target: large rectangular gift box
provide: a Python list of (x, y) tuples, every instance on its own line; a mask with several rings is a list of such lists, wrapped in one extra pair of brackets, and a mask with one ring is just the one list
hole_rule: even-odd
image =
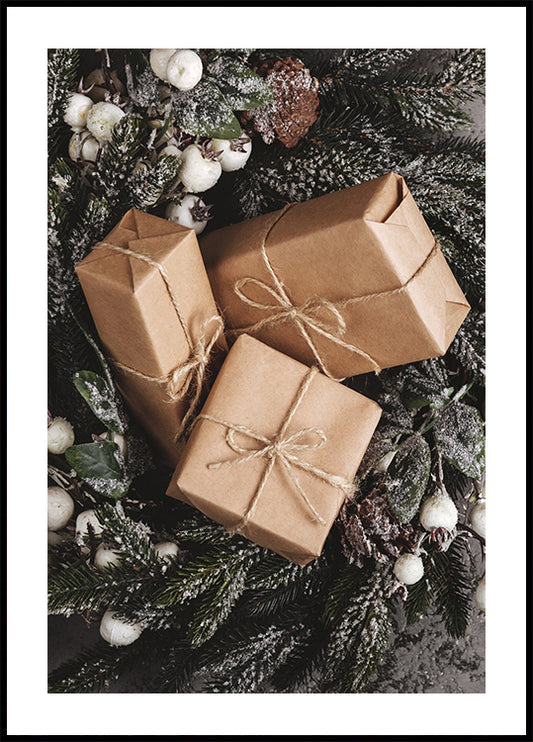
[(380, 178), (302, 203), (288, 205), (285, 209), (211, 232), (200, 241), (213, 293), (229, 330), (228, 338), (243, 331), (308, 365), (316, 365), (325, 373), (338, 379), (444, 354), (470, 308), (403, 178), (393, 173)]
[(304, 565), (320, 554), (325, 540), (344, 500), (352, 492), (355, 474), (381, 415), (379, 405), (318, 372), (316, 368), (310, 368), (244, 334), (232, 345), (193, 429), (166, 494), (190, 503), (212, 519), (299, 564)]
[(150, 436), (158, 454), (168, 465), (175, 466), (179, 457), (180, 445), (176, 439), (194, 410), (210, 368), (214, 371), (227, 347), (222, 332), (222, 321), (217, 311), (194, 231), (131, 208), (111, 232), (81, 261), (76, 270), (102, 343), (114, 367), (117, 383), (134, 415)]

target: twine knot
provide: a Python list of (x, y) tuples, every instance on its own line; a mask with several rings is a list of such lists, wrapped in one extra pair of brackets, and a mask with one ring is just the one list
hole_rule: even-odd
[[(278, 433), (271, 437), (266, 436), (248, 427), (232, 423), (205, 413), (198, 415), (195, 422), (201, 419), (208, 420), (226, 428), (225, 440), (228, 446), (237, 456), (231, 459), (209, 463), (206, 468), (214, 470), (236, 466), (258, 458), (264, 458), (267, 462), (256, 491), (245, 513), (239, 523), (230, 530), (234, 532), (242, 533), (251, 518), (263, 491), (273, 467), (278, 462), (283, 466), (296, 490), (312, 515), (324, 527), (326, 522), (315, 509), (294, 473), (294, 468), (301, 470), (339, 490), (346, 496), (353, 494), (354, 484), (340, 476), (326, 472), (308, 462), (300, 455), (304, 451), (321, 448), (327, 441), (326, 434), (320, 428), (314, 427), (302, 428), (289, 435), (286, 432), (295, 412), (310, 384), (313, 377), (317, 372), (316, 368), (309, 369), (287, 414)], [(238, 434), (257, 443), (254, 448), (246, 448), (236, 440)]]
[[(273, 228), (295, 204), (288, 204), (279, 212), (275, 212), (267, 223), (259, 246), (261, 258), (273, 284), (268, 284), (256, 278), (248, 276), (237, 280), (234, 284), (234, 292), (240, 300), (249, 306), (267, 312), (267, 316), (250, 326), (233, 329), (232, 333), (238, 335), (244, 333), (254, 334), (263, 328), (287, 322), (294, 323), (297, 330), (307, 344), (319, 369), (330, 378), (340, 381), (343, 379), (332, 376), (309, 331), (313, 331), (345, 350), (358, 355), (367, 361), (376, 373), (380, 372), (381, 368), (376, 359), (359, 346), (341, 339), (347, 329), (346, 322), (341, 312), (349, 306), (406, 292), (411, 284), (427, 267), (433, 258), (440, 250), (440, 246), (436, 238), (432, 248), (418, 268), (401, 286), (393, 289), (353, 297), (337, 302), (333, 302), (323, 297), (315, 296), (300, 305), (295, 305), (290, 299), (285, 287), (275, 271), (266, 251), (266, 243)], [(273, 298), (275, 303), (262, 302), (251, 298), (244, 289), (252, 284)], [(329, 318), (324, 318), (324, 311), (329, 312)]]
[[(343, 316), (330, 300), (323, 297), (313, 296), (300, 305), (292, 303), (282, 285), (272, 286), (258, 279), (251, 277), (245, 277), (235, 282), (234, 287), (235, 293), (246, 305), (268, 312), (268, 315), (253, 326), (254, 332), (266, 326), (290, 321), (302, 324), (310, 329), (342, 335), (346, 330), (346, 323)], [(276, 303), (270, 303), (251, 298), (245, 290), (249, 285), (254, 285), (274, 299)], [(324, 311), (329, 312), (330, 317), (323, 318)]]

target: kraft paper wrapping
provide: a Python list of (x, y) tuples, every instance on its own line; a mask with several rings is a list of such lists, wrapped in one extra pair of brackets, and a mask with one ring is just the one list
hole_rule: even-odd
[[(148, 376), (159, 377), (166, 375), (189, 358), (190, 348), (166, 287), (158, 269), (132, 256), (124, 255), (104, 246), (94, 250), (77, 266), (76, 270), (102, 343), (109, 357)], [(196, 340), (204, 322), (218, 314), (194, 231), (131, 208), (103, 241), (149, 257), (164, 267), (191, 337)], [(159, 456), (170, 466), (176, 466), (182, 445), (175, 442), (175, 436), (189, 407), (189, 397), (179, 400), (170, 401), (163, 384), (139, 377), (116, 366), (114, 372), (117, 383), (133, 414), (149, 435)], [(213, 372), (220, 363), (226, 341), (222, 340), (213, 350)], [(213, 334), (217, 328), (208, 324), (206, 334)]]
[[(227, 428), (201, 416), (208, 415), (229, 423), (247, 427), (272, 439), (279, 431), (309, 368), (247, 335), (242, 335), (233, 345), (225, 360), (196, 423), (166, 494), (189, 503), (228, 529), (234, 529), (241, 521), (257, 489), (268, 462), (265, 456), (217, 469), (209, 469), (210, 464), (238, 458), (226, 441)], [(343, 491), (297, 468), (292, 470), (313, 506), (326, 524), (322, 525), (313, 517), (284, 467), (275, 461), (252, 517), (242, 534), (256, 543), (269, 548), (302, 566), (320, 554), (327, 535), (345, 498)], [(376, 403), (317, 372), (297, 407), (286, 431), (288, 436), (302, 429), (317, 427), (324, 433), (326, 441), (323, 446), (302, 450), (299, 456), (313, 466), (351, 483), (381, 415), (381, 410)], [(237, 434), (239, 445), (252, 451), (257, 445), (256, 440)]]
[[(298, 307), (316, 296), (338, 305), (348, 299), (400, 288), (418, 271), (437, 244), (402, 177), (392, 173), (371, 181), (290, 207), (273, 226), (266, 240), (266, 253), (292, 304)], [(346, 305), (339, 310), (347, 326), (344, 334), (332, 326), (331, 333), (347, 344), (359, 347), (376, 363), (307, 327), (328, 375), (340, 379), (365, 372), (443, 355), (468, 312), (470, 307), (439, 249), (403, 292)], [(247, 305), (235, 292), (235, 284), (240, 278), (251, 277), (272, 287), (272, 280), (261, 254), (262, 238), (280, 211), (211, 232), (200, 241), (214, 296), (229, 330), (237, 328), (248, 332), (269, 345), (308, 365), (318, 365), (309, 344), (290, 317), (254, 332), (247, 329), (268, 316), (270, 310)], [(260, 304), (275, 305), (272, 295), (254, 281), (243, 288), (249, 298)], [(322, 307), (314, 315), (331, 324), (331, 312)]]

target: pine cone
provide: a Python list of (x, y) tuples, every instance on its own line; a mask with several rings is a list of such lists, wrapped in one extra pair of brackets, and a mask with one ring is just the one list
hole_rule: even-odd
[(270, 144), (277, 138), (288, 148), (294, 147), (301, 138), (305, 136), (316, 119), (319, 102), (318, 93), (318, 80), (312, 77), (310, 72), (299, 59), (288, 57), (282, 60), (267, 60), (254, 69), (272, 88), (274, 99), (268, 105), (242, 112), (241, 119), (244, 127), (260, 134), (265, 143)]
[(341, 509), (337, 523), (340, 530), (342, 547), (344, 553), (350, 563), (354, 563), (359, 567), (363, 566), (366, 558), (372, 558), (377, 561), (383, 563), (394, 560), (402, 553), (415, 545), (416, 541), (413, 527), (409, 524), (400, 524), (390, 509), (387, 502), (385, 485), (380, 483), (362, 500), (355, 502), (346, 502)]

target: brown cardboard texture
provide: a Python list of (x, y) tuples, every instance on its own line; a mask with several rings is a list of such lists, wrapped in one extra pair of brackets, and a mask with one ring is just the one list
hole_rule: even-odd
[[(246, 331), (271, 346), (308, 365), (316, 365), (336, 379), (444, 354), (469, 310), (468, 304), (402, 177), (392, 173), (371, 181), (303, 203), (292, 205), (284, 212), (265, 215), (212, 232), (201, 239), (201, 246), (214, 295), (228, 328)], [(308, 340), (295, 320), (292, 308), (306, 306), (311, 321), (303, 324)], [(263, 243), (267, 258), (288, 299), (284, 305), (261, 251)], [(278, 319), (254, 330), (249, 327), (277, 313)], [(236, 282), (243, 279), (246, 283), (241, 288), (249, 303), (236, 294)], [(390, 293), (353, 302), (354, 298), (384, 292)], [(316, 306), (316, 297), (333, 303), (329, 305)], [(322, 363), (318, 363), (309, 341), (314, 345)], [(316, 329), (317, 319), (327, 330)], [(343, 315), (338, 319), (334, 314), (335, 308)], [(400, 292), (394, 293), (416, 274)]]
[[(237, 340), (226, 357), (195, 426), (167, 491), (168, 495), (184, 500), (229, 529), (239, 526), (253, 499), (269, 461), (268, 455), (239, 461), (239, 455), (227, 442), (228, 427), (202, 417), (208, 415), (231, 425), (244, 426), (271, 441), (279, 433), (306, 376), (315, 371), (245, 334)], [(273, 464), (252, 516), (242, 533), (250, 539), (301, 565), (305, 564), (320, 554), (327, 535), (345, 498), (345, 492), (295, 465), (290, 474), (278, 459)], [(305, 429), (320, 429), (325, 439), (321, 445), (305, 447), (305, 443), (316, 443), (318, 434), (305, 432), (293, 440), (304, 448), (295, 449), (298, 458), (323, 471), (351, 484), (381, 415), (379, 405), (316, 371), (296, 408), (285, 433), (287, 438)], [(238, 432), (234, 440), (246, 451), (256, 451), (263, 444)], [(291, 478), (295, 476), (313, 508), (326, 523), (322, 525), (313, 515)], [(221, 462), (229, 462), (219, 468), (209, 468)]]
[[(104, 246), (90, 252), (76, 269), (81, 284), (101, 340), (110, 359), (149, 376), (157, 378), (166, 375), (190, 357), (190, 347), (158, 268), (132, 256), (122, 254)], [(191, 337), (196, 339), (204, 321), (218, 315), (194, 231), (131, 208), (103, 241), (146, 256), (164, 267)], [(174, 467), (178, 461), (180, 446), (173, 440), (189, 405), (188, 399), (170, 401), (163, 385), (155, 381), (142, 378), (115, 366), (114, 371), (117, 383), (134, 415), (150, 436), (158, 453), (166, 463)], [(220, 352), (214, 349), (214, 365)]]

